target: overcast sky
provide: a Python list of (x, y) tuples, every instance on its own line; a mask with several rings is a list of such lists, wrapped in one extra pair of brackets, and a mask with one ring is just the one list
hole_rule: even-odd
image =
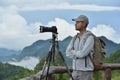
[(43, 40), (52, 38), (51, 37), (51, 33), (39, 33), (39, 26), (42, 25), (51, 27), (52, 26), (57, 26), (58, 32), (58, 39), (61, 40), (65, 39), (68, 36), (72, 36), (76, 34), (77, 32), (75, 31), (74, 24), (74, 22), (70, 19), (75, 18), (82, 14), (88, 16), (90, 23), (88, 26), (88, 30), (92, 31), (96, 36), (104, 36), (113, 41), (117, 43), (120, 43), (120, 18), (119, 19), (120, 13), (120, 1), (118, 0), (88, 0), (74, 0), (76, 1), (70, 0), (24, 0), (0, 0), (0, 46), (1, 48), (5, 48), (17, 50), (21, 50), (25, 47), (30, 45), (34, 42), (38, 40)]

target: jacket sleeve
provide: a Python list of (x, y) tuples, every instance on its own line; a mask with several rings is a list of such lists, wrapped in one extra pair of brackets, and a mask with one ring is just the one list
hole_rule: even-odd
[(94, 37), (93, 36), (89, 36), (86, 41), (82, 50), (77, 51), (73, 50), (72, 50), (71, 54), (72, 52), (73, 56), (80, 58), (83, 58), (88, 55), (91, 50), (93, 49), (94, 45)]
[(73, 37), (68, 46), (66, 50), (66, 56), (70, 58), (74, 58), (73, 51), (73, 41), (75, 37)]

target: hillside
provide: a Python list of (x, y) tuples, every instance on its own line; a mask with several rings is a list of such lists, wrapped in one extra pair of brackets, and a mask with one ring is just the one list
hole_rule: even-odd
[[(120, 50), (118, 50), (112, 54), (107, 58), (106, 57), (106, 62), (109, 63), (120, 63)], [(120, 80), (120, 70), (114, 70), (116, 71), (112, 71), (112, 79), (110, 80)]]
[(40, 57), (38, 58), (43, 57), (43, 54), (44, 56), (46, 52), (47, 53), (49, 49), (50, 44), (50, 40), (39, 40), (37, 41), (31, 45), (24, 48), (21, 53), (22, 54), (18, 55), (17, 59), (20, 60), (27, 56), (29, 57), (30, 56), (38, 57)]
[(27, 76), (31, 75), (31, 74), (34, 72), (27, 69), (17, 66), (15, 66), (5, 63), (0, 63), (0, 80), (19, 80), (19, 79), (24, 77)]
[[(0, 63), (0, 80), (19, 80), (19, 79), (27, 76), (31, 76), (30, 75), (40, 71), (41, 67), (42, 68), (44, 61), (45, 57), (44, 59), (43, 57), (39, 64), (35, 67), (35, 71), (32, 71), (18, 66), (14, 66), (6, 63)], [(115, 52), (108, 57), (106, 58), (106, 62), (113, 63), (120, 63), (120, 58), (119, 60), (120, 54), (120, 50), (119, 50)], [(120, 71), (112, 71), (112, 80), (119, 80), (120, 79), (119, 74), (120, 76)], [(66, 78), (63, 80), (68, 80), (68, 76), (67, 75), (63, 75), (62, 78)], [(58, 63), (56, 64), (61, 63), (61, 59), (58, 59), (58, 56), (57, 59), (59, 62), (56, 62)], [(62, 76), (60, 75), (56, 75), (57, 77), (55, 78), (59, 78)], [(95, 74), (94, 76), (96, 76)]]
[[(106, 62), (113, 63), (120, 63), (120, 58), (119, 60), (120, 54), (120, 50), (119, 50), (115, 52), (108, 57), (106, 58)], [(102, 75), (103, 71), (96, 71), (98, 72), (95, 71), (93, 75), (93, 80), (102, 80)], [(112, 76), (111, 80), (120, 80), (119, 74), (120, 76), (120, 71), (118, 70), (113, 71), (115, 70), (112, 71)], [(45, 57), (43, 57), (39, 63), (40, 64), (36, 64), (38, 65), (35, 67), (35, 72), (39, 72), (41, 70), (45, 60)], [(56, 74), (55, 76), (55, 80), (60, 80), (58, 79), (65, 80), (69, 80), (69, 76), (65, 74), (59, 75), (61, 74)], [(62, 63), (62, 59), (58, 59), (58, 58), (55, 60), (57, 64), (61, 63), (60, 64)], [(30, 78), (32, 78), (31, 76)]]
[(120, 50), (118, 50), (112, 54), (107, 58), (106, 57), (106, 62), (109, 63), (120, 63)]

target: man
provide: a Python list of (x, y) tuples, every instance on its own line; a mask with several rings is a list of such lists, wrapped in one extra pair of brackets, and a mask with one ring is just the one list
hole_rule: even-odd
[(68, 46), (66, 50), (66, 56), (73, 59), (73, 71), (72, 75), (74, 79), (75, 80), (91, 80), (92, 76), (92, 75), (94, 68), (93, 64), (90, 58), (90, 57), (92, 58), (93, 53), (94, 49), (93, 51), (94, 43), (94, 37), (91, 35), (88, 34), (93, 34), (91, 32), (86, 30), (87, 26), (89, 23), (89, 22), (88, 18), (84, 15), (80, 15), (80, 16), (74, 19), (71, 19), (76, 22), (75, 27), (76, 30), (80, 32), (79, 33), (73, 37), (73, 38)]

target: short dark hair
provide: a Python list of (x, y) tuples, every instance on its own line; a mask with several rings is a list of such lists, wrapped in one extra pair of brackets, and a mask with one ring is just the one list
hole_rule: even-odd
[(85, 28), (87, 28), (88, 24), (87, 25), (86, 23)]

